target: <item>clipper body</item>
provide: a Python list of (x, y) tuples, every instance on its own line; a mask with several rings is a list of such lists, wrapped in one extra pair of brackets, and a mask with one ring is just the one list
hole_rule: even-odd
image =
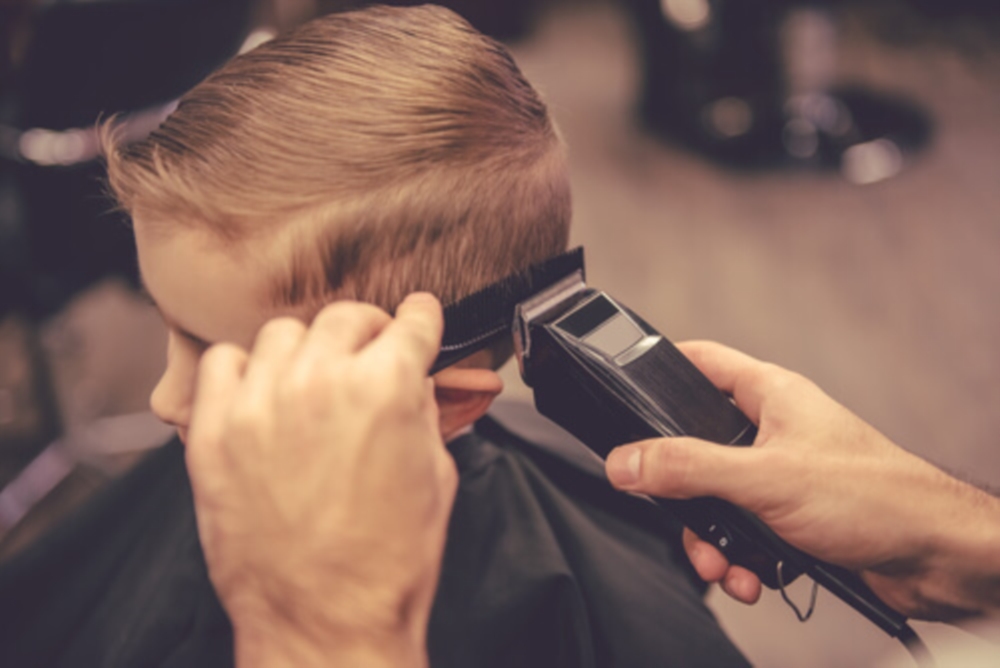
[[(518, 360), (524, 380), (533, 390), (537, 409), (577, 437), (603, 458), (617, 445), (654, 437), (687, 435), (722, 444), (748, 447), (756, 436), (756, 427), (660, 333), (606, 294), (586, 286), (580, 271), (521, 303), (516, 307), (513, 327)], [(899, 635), (906, 618), (883, 605), (852, 572), (821, 562), (785, 543), (754, 515), (718, 498), (698, 498), (687, 500), (654, 500), (704, 540), (716, 546), (732, 562), (752, 570), (769, 588), (782, 588), (804, 572), (891, 634)]]

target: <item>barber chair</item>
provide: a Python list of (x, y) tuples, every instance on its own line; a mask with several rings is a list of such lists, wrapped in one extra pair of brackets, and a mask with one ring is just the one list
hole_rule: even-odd
[(828, 3), (784, 0), (626, 0), (638, 31), (643, 67), (643, 92), (639, 107), (642, 124), (654, 134), (731, 168), (753, 169), (789, 166), (839, 168), (846, 179), (858, 183), (871, 183), (893, 175), (902, 168), (904, 155), (914, 154), (930, 139), (931, 121), (913, 102), (860, 87), (840, 88), (834, 84), (837, 44), (836, 30)]

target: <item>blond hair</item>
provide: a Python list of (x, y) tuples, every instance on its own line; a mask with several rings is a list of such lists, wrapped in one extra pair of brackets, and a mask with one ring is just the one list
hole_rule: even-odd
[(318, 305), (336, 298), (359, 299), (392, 310), (409, 291), (429, 290), (447, 303), (566, 248), (571, 206), (563, 147), (545, 106), (502, 45), (482, 35), (449, 10), (432, 6), (405, 8), (375, 7), (322, 17), (234, 59), (184, 96), (171, 116), (144, 141), (125, 146), (115, 140), (110, 124), (104, 133), (110, 187), (122, 208), (156, 223), (167, 234), (171, 225), (204, 227), (234, 249), (248, 239), (279, 233), (269, 245), (283, 249), (284, 265), (276, 270), (267, 299), (275, 305)]

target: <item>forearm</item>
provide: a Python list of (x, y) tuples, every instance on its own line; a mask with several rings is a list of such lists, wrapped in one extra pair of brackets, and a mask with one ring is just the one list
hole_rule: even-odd
[(931, 600), (940, 600), (975, 614), (1000, 612), (1000, 499), (965, 483), (955, 482), (962, 487), (955, 495), (956, 503), (941, 526), (940, 542), (944, 547), (939, 554), (933, 577), (929, 577), (924, 589)]
[[(959, 480), (896, 445), (801, 376), (710, 342), (680, 344), (682, 351), (760, 427), (753, 448), (730, 448), (688, 438), (661, 439), (626, 445), (609, 453), (607, 470), (610, 481), (619, 489), (669, 498), (717, 496), (753, 512), (792, 545), (820, 559), (859, 572), (877, 596), (902, 613), (915, 618), (945, 620), (984, 614), (1000, 614), (1000, 499)], [(707, 581), (720, 582), (734, 598), (750, 603), (759, 596), (761, 581), (746, 569), (733, 568), (721, 553), (689, 533), (685, 546), (696, 570)]]
[(926, 490), (926, 497), (914, 499), (914, 506), (922, 506), (926, 516), (920, 527), (921, 536), (919, 557), (908, 564), (904, 561), (888, 564), (865, 575), (875, 590), (885, 594), (890, 603), (914, 617), (941, 620), (952, 620), (975, 615), (1000, 613), (1000, 499), (941, 472), (938, 484)]

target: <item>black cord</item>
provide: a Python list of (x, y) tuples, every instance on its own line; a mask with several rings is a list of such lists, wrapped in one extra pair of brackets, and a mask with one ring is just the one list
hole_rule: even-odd
[(932, 655), (924, 642), (908, 624), (904, 624), (897, 637), (914, 659), (919, 668), (936, 668), (936, 664)]

